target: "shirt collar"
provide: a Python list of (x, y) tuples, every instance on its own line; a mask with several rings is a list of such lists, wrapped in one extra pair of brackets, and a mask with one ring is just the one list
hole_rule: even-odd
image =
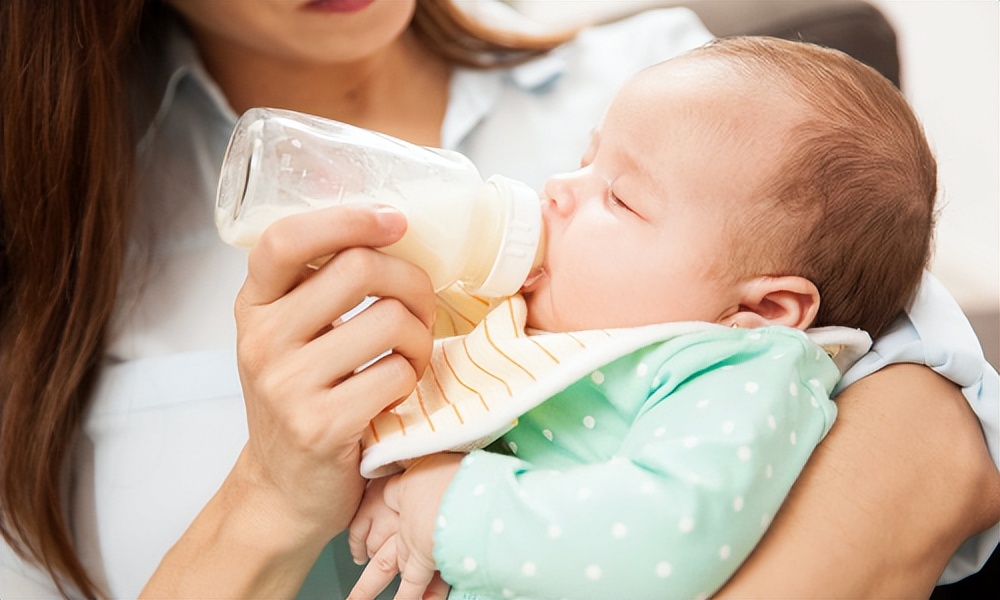
[[(525, 92), (540, 93), (565, 73), (567, 66), (565, 47), (559, 47), (540, 57), (509, 69), (482, 70), (457, 67), (451, 77), (449, 102), (442, 128), (442, 147), (455, 149), (467, 136), (492, 110), (503, 90), (505, 80)], [(206, 70), (193, 41), (175, 18), (168, 27), (162, 50), (153, 68), (144, 71), (144, 86), (160, 99), (140, 140), (140, 149), (148, 144), (159, 124), (169, 112), (182, 82), (188, 80), (202, 90), (220, 114), (234, 124), (238, 116), (229, 104), (222, 91)]]
[(540, 57), (512, 68), (485, 70), (465, 68), (456, 68), (451, 77), (449, 103), (442, 128), (442, 147), (450, 149), (457, 148), (473, 129), (488, 115), (499, 100), (506, 81), (522, 91), (535, 94), (541, 93), (564, 74), (568, 63), (564, 46), (560, 47)]
[(153, 68), (144, 71), (142, 85), (148, 92), (147, 98), (152, 97), (155, 108), (140, 139), (140, 148), (148, 144), (158, 127), (170, 110), (175, 101), (182, 82), (189, 81), (202, 91), (218, 113), (229, 121), (235, 124), (237, 116), (220, 88), (208, 73), (190, 36), (176, 19), (172, 19), (166, 30), (166, 35), (159, 52), (152, 60)]
[(567, 68), (567, 50), (566, 46), (560, 46), (540, 57), (513, 68), (510, 72), (513, 82), (524, 90), (536, 92), (549, 85), (564, 74)]

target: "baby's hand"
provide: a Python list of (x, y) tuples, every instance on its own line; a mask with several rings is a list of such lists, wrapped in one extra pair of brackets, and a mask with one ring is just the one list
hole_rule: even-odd
[(399, 513), (385, 504), (384, 491), (389, 476), (369, 481), (359, 506), (349, 526), (349, 534), (348, 538), (350, 550), (355, 563), (361, 565), (367, 563), (385, 544), (388, 539), (399, 531)]
[(355, 563), (360, 565), (368, 563), (349, 597), (353, 599), (372, 598), (382, 591), (392, 580), (398, 571), (395, 549), (396, 545), (395, 539), (399, 528), (399, 513), (386, 504), (384, 494), (385, 486), (391, 477), (383, 477), (368, 482), (362, 500), (350, 524), (348, 538), (350, 550)]
[[(350, 531), (352, 552), (356, 560), (362, 554), (372, 558), (352, 590), (350, 598), (371, 598), (385, 588), (398, 571), (401, 575), (401, 583), (396, 598), (443, 598), (447, 593), (447, 586), (436, 572), (436, 564), (433, 557), (433, 532), (441, 500), (461, 461), (462, 455), (443, 453), (427, 456), (417, 460), (404, 473), (390, 477), (374, 490), (370, 485)], [(383, 515), (387, 511), (396, 515), (392, 526), (384, 529), (382, 525), (372, 523), (370, 515)], [(369, 495), (377, 494), (380, 500), (378, 507), (368, 507)], [(391, 529), (396, 530), (387, 538), (382, 536)]]

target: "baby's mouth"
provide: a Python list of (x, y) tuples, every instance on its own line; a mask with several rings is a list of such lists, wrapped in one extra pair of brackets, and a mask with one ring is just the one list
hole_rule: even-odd
[(521, 293), (530, 293), (538, 282), (547, 275), (544, 265), (539, 267), (530, 273), (526, 279), (520, 290)]

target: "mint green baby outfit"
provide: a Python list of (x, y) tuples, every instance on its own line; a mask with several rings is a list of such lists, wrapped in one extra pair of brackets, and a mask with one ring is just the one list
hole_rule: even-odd
[(516, 426), (488, 449), (467, 454), (443, 501), (435, 533), (435, 559), (444, 578), (453, 586), (452, 598), (707, 598), (725, 583), (757, 544), (816, 445), (829, 430), (837, 411), (829, 396), (841, 373), (825, 351), (797, 330), (781, 327), (746, 330), (715, 327), (649, 345), (607, 364), (523, 415)]

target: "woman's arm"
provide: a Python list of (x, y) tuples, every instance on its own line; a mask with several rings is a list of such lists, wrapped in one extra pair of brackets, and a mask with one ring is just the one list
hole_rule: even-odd
[[(357, 205), (286, 218), (268, 229), (250, 255), (248, 277), (236, 300), (239, 365), (247, 412), (249, 438), (228, 478), (162, 562), (142, 593), (146, 597), (293, 597), (325, 544), (346, 527), (356, 509), (365, 484), (359, 473), (361, 431), (382, 408), (411, 392), (429, 358), (435, 297), (425, 273), (413, 265), (359, 245), (381, 246), (397, 240), (405, 229), (405, 219), (396, 211), (387, 212)], [(369, 295), (381, 298), (364, 311), (344, 323), (338, 318)], [(335, 255), (317, 271), (306, 266), (319, 258)], [(360, 372), (355, 369), (389, 350), (393, 350)]]
[(954, 552), (964, 540), (1000, 520), (1000, 475), (988, 455), (979, 424), (958, 388), (926, 367), (909, 364), (888, 366), (849, 387), (838, 397), (839, 417), (827, 438), (820, 444), (760, 545), (717, 597), (722, 598), (927, 598)]

